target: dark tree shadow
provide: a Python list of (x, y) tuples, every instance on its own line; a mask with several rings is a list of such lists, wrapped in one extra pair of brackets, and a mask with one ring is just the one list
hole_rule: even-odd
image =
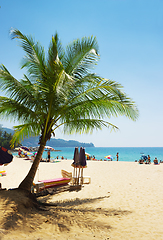
[[(56, 228), (60, 231), (71, 231), (71, 227), (74, 225), (79, 228), (96, 229), (104, 230), (105, 229), (112, 229), (112, 227), (109, 223), (109, 217), (119, 217), (132, 213), (129, 211), (105, 208), (94, 208), (93, 204), (99, 202), (104, 199), (111, 197), (109, 196), (105, 196), (101, 197), (80, 199), (78, 198), (71, 200), (58, 201), (52, 202), (51, 206), (44, 206), (45, 211), (41, 211), (35, 208), (31, 203), (29, 198), (21, 193), (17, 192), (11, 192), (7, 191), (0, 194), (1, 201), (3, 198), (4, 205), (5, 206), (0, 206), (2, 212), (4, 207), (4, 215), (3, 220), (1, 224), (1, 228), (7, 231), (14, 229), (25, 226), (27, 231), (34, 231), (38, 228), (43, 224), (50, 224)], [(40, 199), (39, 202), (49, 201), (51, 196), (47, 196)], [(6, 208), (10, 206), (9, 210)]]

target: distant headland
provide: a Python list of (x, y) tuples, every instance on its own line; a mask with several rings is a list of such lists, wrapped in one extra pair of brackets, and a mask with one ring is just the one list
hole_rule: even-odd
[[(67, 140), (61, 139), (51, 138), (51, 140), (47, 142), (47, 145), (49, 145), (54, 148), (57, 147), (82, 147), (80, 146), (85, 147), (95, 147), (93, 143), (86, 143), (80, 142), (73, 140)], [(29, 137), (31, 138), (27, 138), (22, 141), (21, 144), (28, 147), (33, 147), (31, 146), (35, 147), (38, 146), (39, 138), (40, 137)], [(1, 127), (3, 131), (6, 131), (8, 133), (14, 134), (14, 130), (7, 128)]]

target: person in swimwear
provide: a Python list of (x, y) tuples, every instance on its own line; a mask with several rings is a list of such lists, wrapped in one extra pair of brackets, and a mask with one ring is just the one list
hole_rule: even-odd
[(158, 164), (158, 160), (155, 156), (154, 163), (154, 164)]
[(146, 161), (146, 164), (150, 164), (151, 162), (149, 154), (148, 157)]
[(48, 150), (48, 162), (50, 162), (50, 150)]
[(116, 156), (117, 158), (117, 162), (119, 158), (119, 153), (117, 152)]

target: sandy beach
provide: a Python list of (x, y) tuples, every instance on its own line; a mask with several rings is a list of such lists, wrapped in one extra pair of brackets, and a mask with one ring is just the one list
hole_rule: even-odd
[[(5, 200), (5, 191), (0, 191), (0, 240), (19, 239), (32, 239), (41, 240), (46, 239), (50, 240), (59, 239), (75, 239), (79, 240), (88, 239), (103, 239), (126, 240), (135, 239), (148, 240), (163, 239), (163, 229), (162, 225), (163, 219), (163, 164), (157, 165), (141, 165), (135, 162), (97, 161), (87, 161), (87, 167), (84, 171), (84, 176), (91, 176), (91, 184), (85, 184), (82, 190), (70, 192), (67, 191), (59, 194), (45, 196), (43, 200), (48, 202), (57, 203), (57, 207), (50, 207), (48, 211), (40, 211), (32, 209), (18, 213), (13, 201)], [(27, 173), (32, 163), (30, 161), (21, 159), (14, 157), (14, 161), (5, 167), (0, 167), (0, 170), (6, 170), (7, 175), (0, 178), (3, 188), (16, 188)], [(61, 177), (61, 168), (72, 173), (71, 160), (62, 160), (61, 162), (55, 163), (40, 163), (39, 169), (36, 174), (35, 181)]]

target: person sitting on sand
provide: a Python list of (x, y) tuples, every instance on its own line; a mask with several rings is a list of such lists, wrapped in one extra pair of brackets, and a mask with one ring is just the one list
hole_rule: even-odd
[(155, 156), (154, 162), (153, 160), (154, 164), (158, 164), (158, 160)]
[(139, 161), (139, 164), (143, 164), (144, 162), (143, 158), (142, 160), (141, 158)]
[(35, 154), (34, 153), (31, 157), (31, 159), (33, 162), (35, 158)]
[(20, 147), (18, 151), (18, 156), (21, 157), (21, 152)]
[(28, 155), (26, 151), (24, 154), (24, 156), (26, 160), (30, 160), (29, 156)]

